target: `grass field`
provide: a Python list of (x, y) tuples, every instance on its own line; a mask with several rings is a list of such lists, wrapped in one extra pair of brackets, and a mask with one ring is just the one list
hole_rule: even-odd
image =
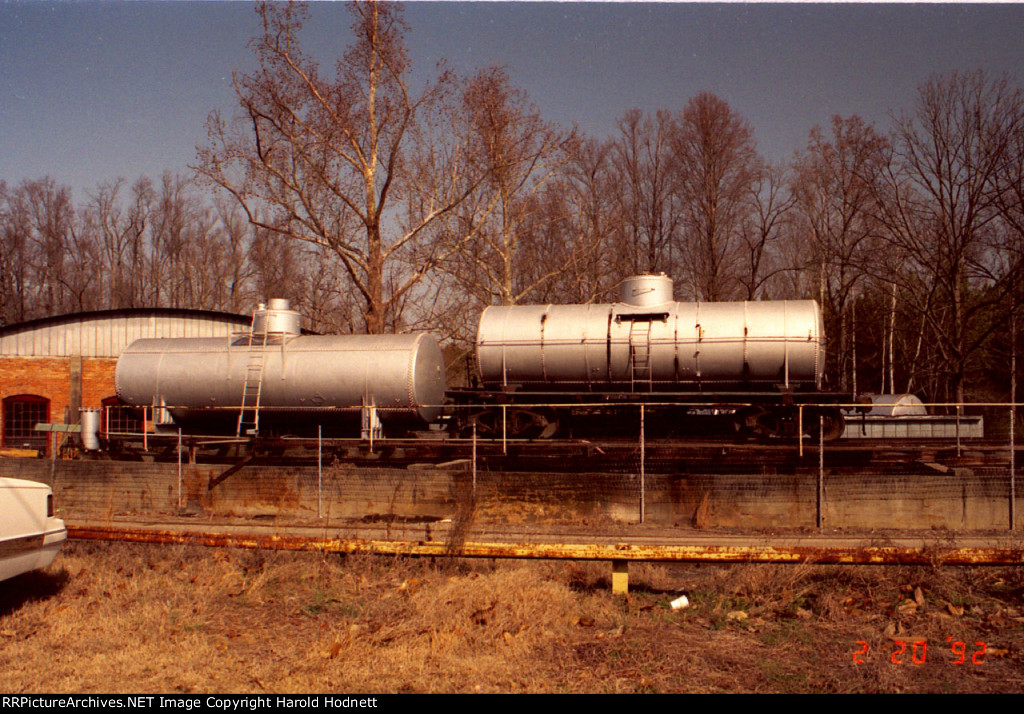
[[(453, 561), (71, 542), (49, 570), (0, 583), (0, 692), (25, 692), (250, 692), (1024, 692), (1024, 568), (631, 565), (629, 598), (611, 595), (609, 563)], [(692, 605), (675, 611), (668, 604), (684, 592)]]

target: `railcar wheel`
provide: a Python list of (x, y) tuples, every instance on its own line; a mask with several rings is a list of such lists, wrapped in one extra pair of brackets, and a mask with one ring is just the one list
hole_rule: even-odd
[(556, 413), (549, 409), (534, 409), (519, 407), (507, 407), (503, 415), (501, 408), (492, 408), (476, 412), (470, 415), (461, 430), (461, 436), (466, 439), (472, 435), (475, 423), (477, 436), (484, 438), (500, 438), (504, 436), (517, 439), (547, 439), (553, 437), (558, 431), (560, 424)]
[[(458, 429), (458, 436), (461, 438), (471, 438), (474, 434), (478, 437), (485, 438), (493, 438), (495, 435), (495, 419), (492, 411), (488, 410), (472, 412), (466, 417), (464, 421), (460, 421), (460, 425)], [(500, 416), (497, 432), (500, 436)]]
[(764, 439), (795, 438), (799, 430), (797, 410), (792, 407), (770, 407), (750, 406), (739, 409), (733, 416), (734, 427), (738, 433), (750, 435)]
[(733, 426), (736, 433), (741, 436), (748, 437), (756, 436), (760, 435), (759, 424), (759, 420), (765, 413), (765, 408), (750, 406), (737, 410), (733, 415)]
[(515, 438), (545, 439), (551, 437), (557, 432), (558, 426), (557, 419), (552, 411), (547, 409), (516, 409), (509, 411), (507, 416), (509, 424), (508, 433), (513, 434)]
[[(845, 429), (845, 420), (840, 409), (835, 407), (806, 409), (804, 416), (804, 434), (814, 439), (819, 438), (819, 424), (823, 432), (820, 437), (828, 443), (841, 437)], [(822, 421), (818, 422), (820, 417)]]
[(757, 430), (760, 435), (769, 438), (780, 438), (795, 437), (798, 432), (797, 415), (795, 410), (791, 408), (772, 408), (764, 411), (757, 419)]

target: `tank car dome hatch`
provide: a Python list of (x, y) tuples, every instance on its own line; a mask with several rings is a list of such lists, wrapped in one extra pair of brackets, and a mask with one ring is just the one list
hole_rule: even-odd
[(272, 334), (287, 335), (301, 335), (301, 317), (298, 312), (290, 309), (290, 300), (276, 298), (270, 300), (268, 305), (260, 304), (254, 315), (252, 329), (253, 334), (266, 335)]
[(642, 275), (632, 276), (622, 281), (620, 297), (622, 303), (639, 307), (656, 306), (672, 302), (674, 297), (673, 280), (663, 273), (655, 275)]

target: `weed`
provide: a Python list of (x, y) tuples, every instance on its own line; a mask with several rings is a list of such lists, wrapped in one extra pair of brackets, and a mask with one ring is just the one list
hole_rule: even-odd
[[(928, 667), (895, 666), (888, 661), (891, 641), (882, 634), (894, 605), (921, 589), (926, 607), (904, 623), (906, 636), (933, 642), (999, 640), (999, 649), (1024, 651), (1024, 631), (1000, 612), (1019, 607), (1022, 578), (1014, 569), (778, 566), (631, 567), (632, 595), (628, 600), (610, 595), (607, 563), (510, 563), (453, 559), (439, 564), (416, 559), (112, 545), (71, 542), (51, 569), (29, 583), (29, 591), (0, 610), (0, 691), (311, 691), (323, 688), (389, 692), (650, 692), (1017, 691), (1020, 687), (1017, 657), (989, 658), (969, 676), (929, 649)], [(683, 584), (692, 605), (674, 612), (667, 605)], [(851, 663), (857, 641), (871, 641), (864, 664)], [(968, 606), (961, 616), (943, 615), (946, 602)], [(749, 620), (728, 619), (735, 610), (748, 613)]]

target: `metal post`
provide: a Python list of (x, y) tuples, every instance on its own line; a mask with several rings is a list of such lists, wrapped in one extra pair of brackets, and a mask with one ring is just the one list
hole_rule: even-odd
[(629, 561), (625, 560), (613, 560), (612, 563), (613, 572), (612, 577), (612, 590), (613, 594), (622, 595), (628, 595), (628, 567)]
[(642, 403), (640, 406), (640, 500), (640, 524), (644, 523), (645, 519), (645, 409)]
[(955, 426), (956, 440), (956, 452), (958, 459), (961, 455), (960, 415), (963, 408), (963, 404), (959, 403), (955, 406), (956, 418)]
[(787, 336), (787, 339), (784, 339), (784, 359), (783, 363), (784, 375), (784, 385), (787, 389), (789, 386), (789, 347), (790, 341), (788, 337), (787, 321), (788, 315), (788, 302), (783, 300), (783, 334)]
[(1016, 310), (1012, 310), (1011, 315), (1011, 374), (1010, 378), (1011, 392), (1010, 427), (1010, 456), (1009, 509), (1009, 522), (1010, 530), (1015, 530), (1016, 519), (1015, 514), (1016, 493), (1015, 484), (1015, 426), (1016, 402)]
[(506, 407), (504, 404), (501, 408), (502, 412), (502, 443), (503, 455), (507, 455), (507, 430)]
[(852, 393), (853, 401), (856, 402), (857, 396), (857, 351), (856, 347), (857, 341), (857, 329), (856, 312), (857, 296), (855, 290), (851, 302), (852, 324), (852, 346), (851, 365), (852, 387)]
[(147, 413), (147, 407), (144, 407), (143, 412), (143, 441), (144, 451), (148, 451), (148, 436)]
[(887, 334), (883, 326), (882, 336), (881, 357), (881, 388), (879, 393), (883, 395), (885, 394), (885, 385), (886, 381), (885, 376), (886, 344)]
[(824, 425), (824, 418), (822, 414), (819, 418), (819, 481), (818, 492), (819, 496), (818, 513), (818, 529), (822, 527), (824, 519)]
[(182, 508), (182, 432), (180, 428), (178, 430), (177, 457), (178, 483), (178, 506), (179, 512)]
[(889, 348), (889, 372), (890, 394), (895, 394), (894, 364), (895, 358), (894, 346), (895, 342), (896, 309), (897, 299), (897, 287), (895, 281), (892, 284), (892, 298), (890, 318), (890, 336), (888, 348)]
[(51, 488), (55, 490), (56, 486), (55, 481), (55, 475), (56, 453), (58, 447), (57, 432), (52, 431), (47, 434), (47, 440), (50, 447), (51, 463), (50, 476), (50, 480), (49, 484)]
[(474, 420), (472, 427), (472, 493), (475, 501), (476, 496), (477, 472), (477, 432), (476, 423)]
[(317, 517), (318, 519), (322, 518), (322, 425), (318, 425), (318, 458), (317, 462), (318, 468), (318, 500)]
[(797, 435), (799, 446), (799, 457), (802, 459), (804, 455), (803, 432), (803, 404), (798, 405), (798, 426)]
[(1015, 487), (1015, 405), (1014, 403), (1010, 411), (1010, 469), (1009, 492), (1009, 522), (1010, 530), (1015, 530), (1015, 502), (1016, 500)]

